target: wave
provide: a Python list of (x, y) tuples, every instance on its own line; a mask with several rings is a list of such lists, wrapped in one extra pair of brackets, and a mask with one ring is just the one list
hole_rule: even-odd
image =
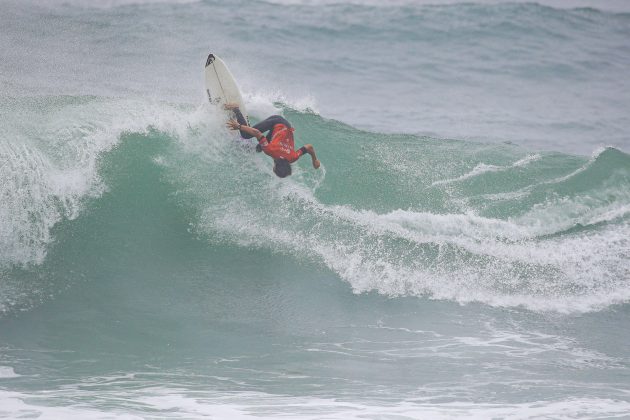
[[(191, 230), (210, 245), (228, 244), (249, 249), (265, 249), (300, 260), (322, 263), (336, 276), (347, 282), (357, 294), (372, 290), (390, 296), (416, 296), (467, 303), (480, 302), (495, 306), (520, 306), (537, 311), (580, 312), (598, 310), (630, 300), (627, 284), (630, 267), (630, 157), (617, 149), (604, 149), (590, 159), (555, 153), (529, 153), (513, 146), (480, 144), (404, 135), (389, 135), (361, 131), (324, 118), (311, 111), (304, 112), (259, 98), (252, 99), (253, 118), (262, 118), (271, 107), (285, 113), (298, 129), (298, 142), (315, 144), (324, 166), (318, 171), (299, 161), (291, 178), (281, 181), (272, 174), (268, 159), (237, 142), (223, 125), (223, 115), (209, 106), (193, 107), (154, 102), (88, 97), (51, 97), (13, 100), (6, 109), (11, 110), (8, 127), (29, 136), (3, 139), (3, 186), (1, 241), (3, 265), (27, 270), (45, 263), (48, 250), (56, 245), (54, 231), (61, 232), (92, 207), (112, 199), (121, 183), (132, 193), (126, 200), (157, 193), (138, 190), (133, 181), (142, 177), (146, 159), (162, 173), (161, 183), (184, 211)], [(140, 149), (126, 157), (135, 161), (127, 172), (116, 170), (119, 151), (129, 145)], [(27, 286), (12, 285), (20, 290), (4, 294), (18, 300), (21, 291), (29, 294)], [(166, 144), (156, 155), (151, 144)], [(503, 199), (487, 200), (491, 194), (504, 194)]]

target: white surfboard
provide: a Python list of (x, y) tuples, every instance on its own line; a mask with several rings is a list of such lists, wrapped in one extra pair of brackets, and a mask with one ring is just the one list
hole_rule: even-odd
[(238, 103), (243, 116), (248, 119), (241, 93), (235, 80), (225, 63), (216, 55), (211, 53), (208, 56), (205, 67), (205, 82), (206, 90), (210, 103), (214, 104), (222, 108), (225, 103)]

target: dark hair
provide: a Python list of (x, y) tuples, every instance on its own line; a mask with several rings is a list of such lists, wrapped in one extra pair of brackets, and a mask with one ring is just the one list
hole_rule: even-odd
[(291, 175), (292, 171), (290, 163), (287, 160), (283, 159), (277, 159), (273, 161), (275, 162), (275, 164), (273, 168), (274, 173), (279, 177), (284, 178), (290, 175)]

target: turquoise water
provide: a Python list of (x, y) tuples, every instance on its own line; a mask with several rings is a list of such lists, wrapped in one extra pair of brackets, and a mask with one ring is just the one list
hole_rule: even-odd
[[(630, 356), (627, 330), (630, 319), (630, 156), (628, 79), (630, 16), (620, 3), (472, 3), (462, 4), (290, 2), (111, 2), (94, 7), (87, 3), (72, 2), (6, 3), (0, 21), (1, 81), (0, 115), (0, 418), (372, 418), (624, 418), (630, 410)], [(242, 85), (253, 120), (281, 112), (296, 128), (297, 143), (314, 143), (323, 166), (318, 172), (301, 160), (288, 180), (274, 177), (269, 159), (253, 152), (224, 127), (224, 114), (204, 103), (202, 69), (208, 50), (224, 56)]]

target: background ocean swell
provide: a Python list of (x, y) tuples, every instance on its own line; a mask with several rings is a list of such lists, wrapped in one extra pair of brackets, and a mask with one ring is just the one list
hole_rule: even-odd
[(434, 5), (410, 2), (394, 6), (376, 6), (370, 3), (334, 4), (303, 3), (279, 4), (240, 1), (226, 5), (220, 2), (123, 4), (111, 1), (109, 9), (93, 8), (88, 2), (46, 2), (6, 8), (1, 21), (6, 36), (0, 41), (6, 58), (0, 65), (5, 78), (3, 90), (12, 94), (136, 95), (195, 104), (202, 100), (200, 64), (211, 49), (226, 58), (246, 92), (291, 98), (315, 97), (322, 114), (372, 131), (418, 133), (437, 137), (516, 142), (530, 148), (589, 154), (597, 147), (611, 145), (623, 149), (629, 145), (627, 132), (630, 85), (626, 76), (630, 63), (627, 41), (630, 34), (630, 15), (598, 1), (589, 8), (569, 8), (585, 4), (575, 1), (560, 9), (532, 3)]

